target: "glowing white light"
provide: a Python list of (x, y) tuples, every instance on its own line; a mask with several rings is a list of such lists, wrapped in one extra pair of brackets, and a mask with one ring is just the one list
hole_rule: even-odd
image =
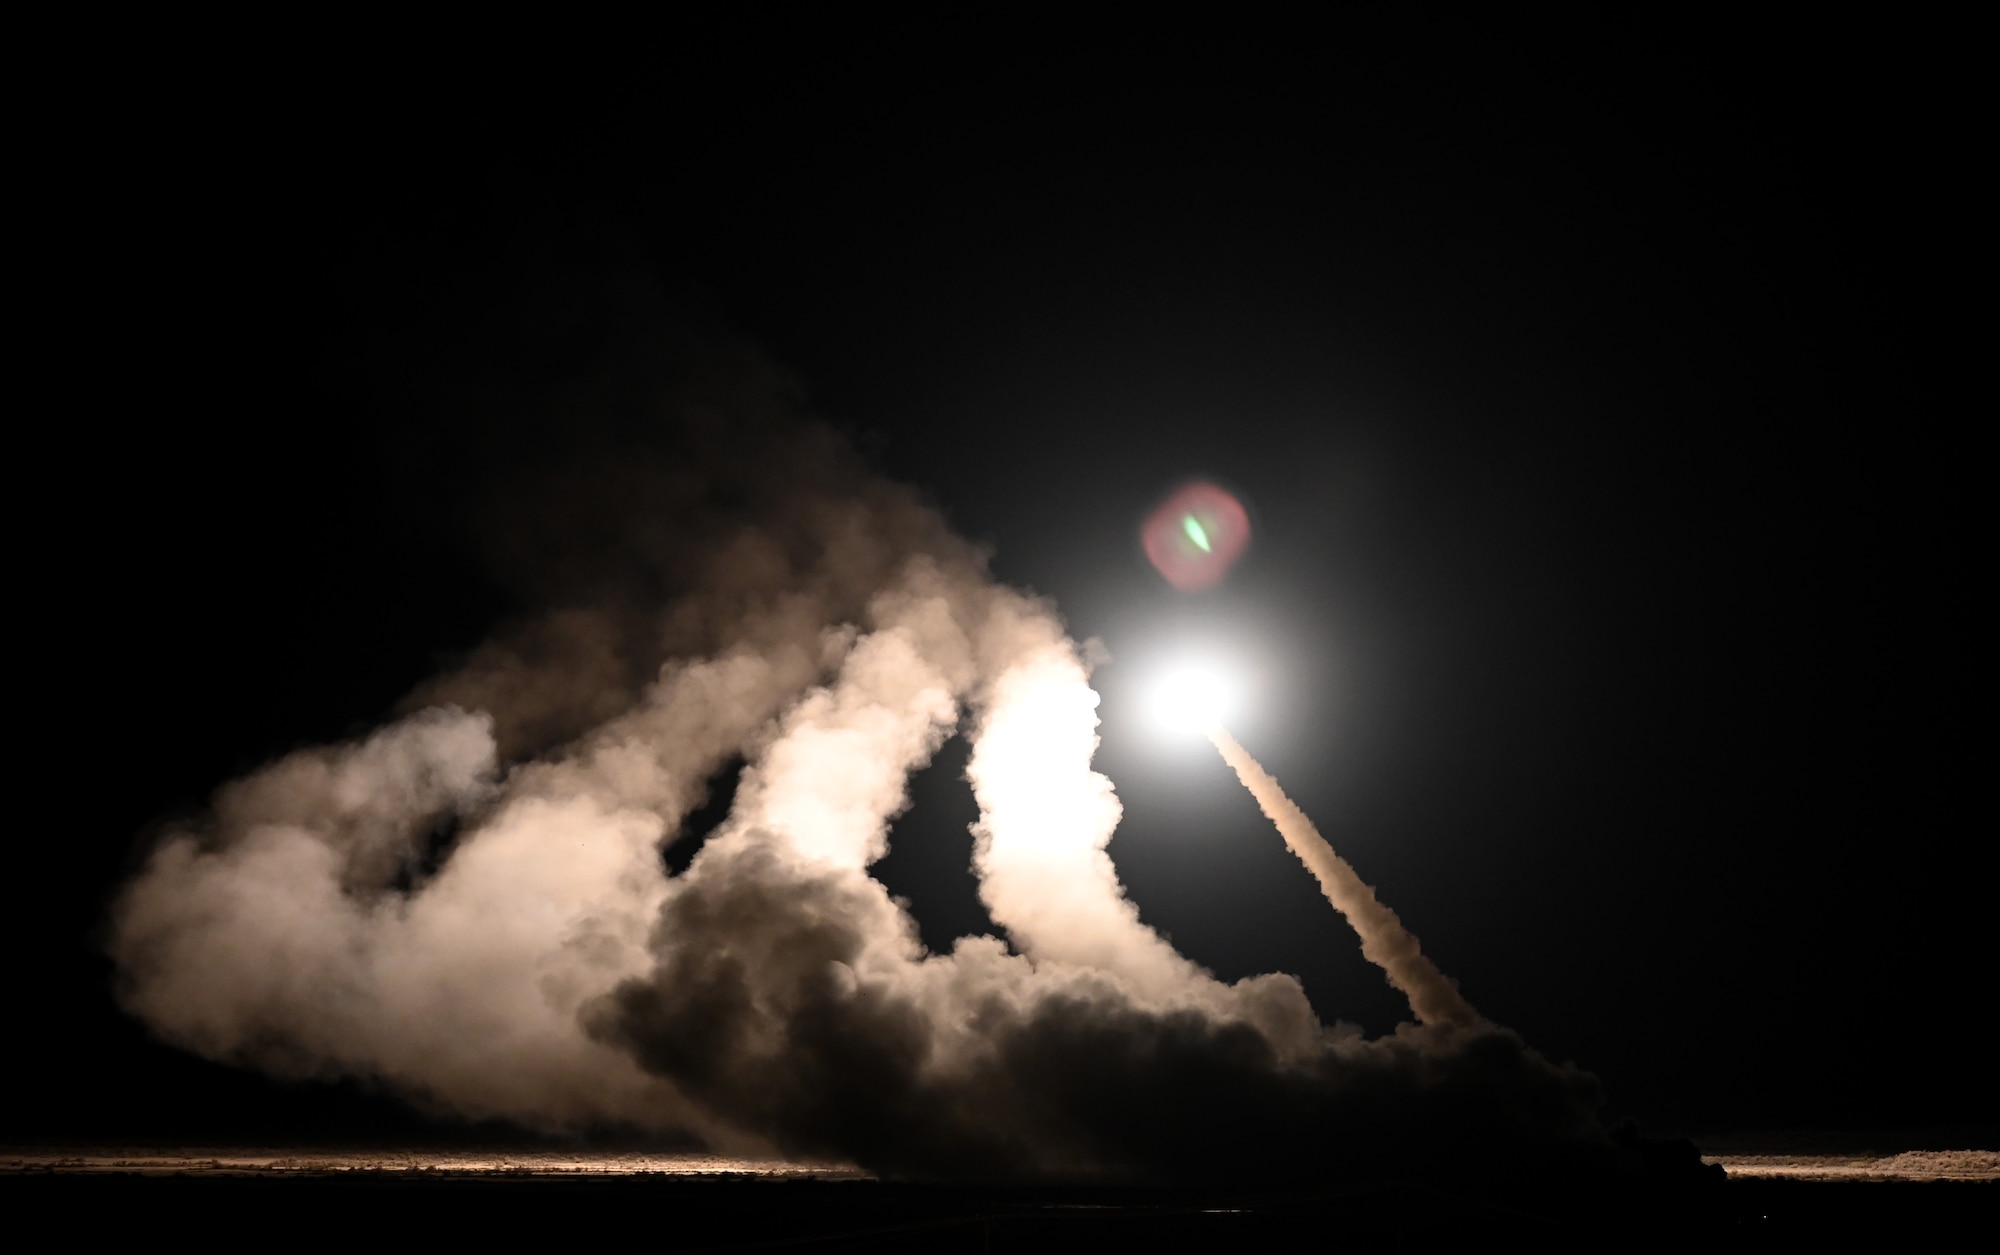
[(1230, 713), (1234, 702), (1235, 688), (1226, 675), (1212, 667), (1191, 664), (1178, 667), (1162, 676), (1154, 690), (1152, 703), (1153, 713), (1158, 722), (1174, 731), (1200, 733), (1218, 724)]

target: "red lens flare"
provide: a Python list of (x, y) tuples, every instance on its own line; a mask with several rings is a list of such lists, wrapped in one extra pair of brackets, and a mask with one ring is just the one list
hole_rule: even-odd
[(1235, 497), (1211, 483), (1195, 482), (1176, 491), (1148, 516), (1140, 532), (1147, 556), (1158, 571), (1176, 590), (1193, 591), (1210, 587), (1221, 581), (1247, 548), (1251, 532), (1247, 512)]

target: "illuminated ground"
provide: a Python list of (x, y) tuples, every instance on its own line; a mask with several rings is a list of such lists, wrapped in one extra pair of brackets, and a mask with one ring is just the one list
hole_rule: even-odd
[(1941, 1235), (1990, 1221), (2000, 1203), (2000, 1151), (1936, 1150), (1892, 1154), (1731, 1154), (1710, 1156), (1729, 1176), (1705, 1190), (1655, 1182), (1589, 1192), (1515, 1184), (1494, 1188), (1385, 1181), (1347, 1188), (1306, 1183), (1159, 1187), (920, 1186), (879, 1181), (850, 1169), (697, 1155), (629, 1152), (94, 1147), (0, 1149), (0, 1206), (18, 1224), (59, 1225), (69, 1242), (146, 1241), (168, 1233), (199, 1233), (207, 1250), (353, 1246), (391, 1234), (450, 1233), (455, 1241), (518, 1250), (523, 1243), (573, 1243), (585, 1231), (635, 1251), (1187, 1251), (1290, 1249), (1299, 1233), (1339, 1234), (1346, 1241), (1425, 1249), (1498, 1236), (1532, 1240), (1537, 1248), (1748, 1249), (1772, 1242)]
[(1720, 1164), (1732, 1179), (1789, 1179), (1813, 1181), (2000, 1181), (2000, 1152), (1963, 1150), (1910, 1151), (1889, 1155), (1791, 1154), (1745, 1154), (1704, 1156), (1706, 1162)]
[(229, 1148), (92, 1148), (56, 1150), (0, 1151), (0, 1173), (124, 1174), (194, 1176), (334, 1176), (357, 1173), (433, 1175), (443, 1177), (710, 1177), (719, 1176), (780, 1179), (866, 1179), (860, 1171), (842, 1166), (746, 1159), (693, 1153), (653, 1154), (602, 1151), (574, 1152), (539, 1150), (492, 1152), (467, 1151)]
[[(123, 1174), (187, 1176), (334, 1176), (357, 1173), (418, 1174), (441, 1177), (729, 1177), (773, 1179), (866, 1180), (869, 1174), (841, 1165), (758, 1160), (692, 1153), (653, 1154), (611, 1151), (518, 1151), (205, 1148), (93, 1148), (85, 1149), (0, 1151), (0, 1174)], [(1704, 1156), (1704, 1161), (1721, 1165), (1732, 1179), (1787, 1179), (1813, 1181), (2000, 1181), (2000, 1151), (1924, 1150), (1887, 1154), (1725, 1154)]]

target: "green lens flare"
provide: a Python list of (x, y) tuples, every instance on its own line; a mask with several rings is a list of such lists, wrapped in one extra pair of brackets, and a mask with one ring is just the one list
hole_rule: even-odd
[(1211, 545), (1205, 531), (1198, 520), (1192, 514), (1184, 516), (1183, 529), (1188, 537), (1204, 552), (1211, 552)]

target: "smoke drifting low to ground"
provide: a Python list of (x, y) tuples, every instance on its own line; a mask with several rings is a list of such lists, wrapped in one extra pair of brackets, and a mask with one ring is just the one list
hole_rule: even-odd
[[(859, 469), (824, 432), (761, 408), (749, 418), (713, 400), (662, 417), (692, 437), (652, 475), (625, 462), (595, 494), (622, 512), (634, 571), (511, 629), (417, 691), (405, 715), (361, 741), (299, 752), (221, 790), (204, 820), (166, 835), (116, 905), (111, 945), (124, 1005), (174, 1046), (283, 1077), (367, 1077), (434, 1111), (555, 1131), (624, 1127), (698, 1138), (718, 1151), (840, 1159), (911, 1178), (1122, 1179), (1573, 1159), (1602, 1145), (1591, 1077), (1547, 1062), (1473, 1011), (1240, 748), (1230, 758), (1423, 1021), (1377, 1039), (1319, 1020), (1294, 977), (1275, 973), (1226, 984), (1172, 949), (1125, 895), (1106, 849), (1122, 812), (1110, 781), (1092, 769), (1098, 706), (1084, 659), (1049, 605), (991, 581), (980, 556), (910, 494)], [(913, 773), (957, 730), (971, 739), (978, 892), (1005, 937), (962, 937), (947, 954), (927, 952), (905, 907), (870, 875)], [(661, 859), (725, 762), (747, 761), (730, 815), (678, 876)]]

